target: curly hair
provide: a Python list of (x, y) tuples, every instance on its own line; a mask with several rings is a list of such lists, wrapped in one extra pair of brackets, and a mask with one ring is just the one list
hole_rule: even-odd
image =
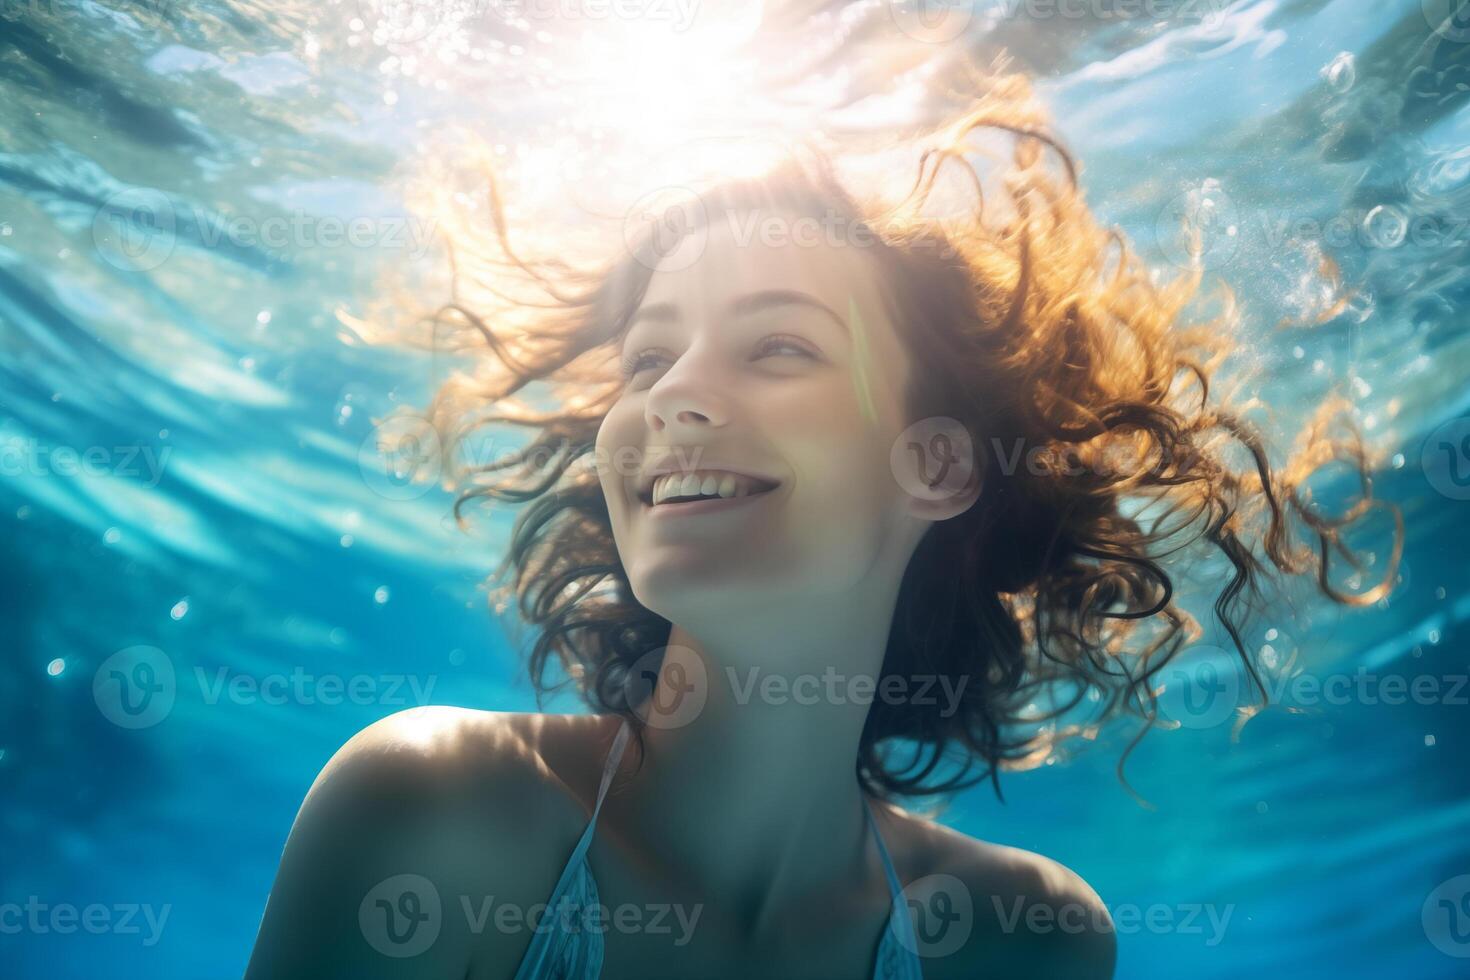
[[(1187, 322), (1203, 274), (1197, 263), (1161, 284), (1116, 230), (1101, 228), (1082, 199), (1073, 158), (1052, 134), (1024, 76), (998, 70), (957, 119), (916, 136), (917, 171), (906, 195), (857, 198), (846, 190), (829, 152), (808, 140), (761, 176), (720, 181), (697, 196), (707, 214), (775, 209), (806, 216), (841, 214), (868, 231), (890, 311), (916, 366), (907, 402), (912, 418), (945, 417), (961, 423), (981, 450), (982, 492), (975, 506), (926, 530), (901, 580), (882, 675), (968, 677), (958, 708), (873, 702), (861, 738), (856, 774), (867, 791), (886, 798), (948, 793), (990, 778), (999, 796), (998, 770), (1033, 765), (1074, 736), (1094, 737), (1103, 722), (1124, 712), (1145, 721), (1118, 761), (1118, 771), (1158, 717), (1156, 676), (1202, 630), (1179, 601), (1167, 565), (1183, 553), (1222, 563), (1213, 610), (1264, 701), (1268, 696), (1241, 632), (1272, 581), (1305, 574), (1335, 603), (1365, 606), (1388, 592), (1402, 547), (1402, 520), (1394, 507), (1394, 547), (1383, 582), (1357, 594), (1338, 589), (1328, 567), (1334, 554), (1361, 568), (1343, 534), (1373, 507), (1369, 460), (1355, 428), (1334, 426), (1345, 405), (1326, 403), (1287, 461), (1274, 466), (1262, 435), (1212, 384), (1231, 352), (1238, 312), (1227, 288), (1214, 318)], [(597, 474), (586, 466), (602, 419), (623, 388), (616, 361), (617, 344), (668, 244), (666, 226), (638, 236), (621, 255), (577, 264), (565, 250), (538, 259), (512, 247), (503, 193), (492, 169), (486, 194), (492, 233), (451, 247), (452, 298), (425, 318), (436, 338), (474, 360), (437, 389), (426, 412), (450, 455), (483, 426), (524, 426), (534, 437), (507, 457), (466, 468), (454, 516), (476, 498), (522, 504), (497, 580), (511, 572), (521, 620), (538, 630), (528, 661), (539, 693), (574, 683), (591, 708), (622, 714), (642, 734), (622, 681), (634, 662), (667, 643), (671, 624), (633, 599)], [(1331, 461), (1350, 465), (1362, 490), (1347, 512), (1328, 517), (1314, 506), (1306, 480)], [(945, 165), (956, 165), (975, 197), (960, 219), (934, 217), (929, 198)], [(966, 160), (967, 138), (980, 129), (1005, 141), (998, 192)], [(1043, 465), (1018, 465), (1005, 447), (1038, 448)], [(549, 386), (553, 401), (538, 408), (528, 396), (534, 382)], [(1063, 724), (1079, 706), (1095, 713), (1086, 723)], [(902, 765), (890, 749), (907, 744), (914, 751)], [(555, 684), (546, 677), (554, 661), (567, 675)]]

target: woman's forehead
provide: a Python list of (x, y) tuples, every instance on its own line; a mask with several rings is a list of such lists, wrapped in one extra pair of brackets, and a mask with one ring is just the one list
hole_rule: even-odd
[(695, 309), (725, 307), (731, 299), (759, 291), (779, 290), (809, 294), (844, 317), (850, 304), (856, 302), (869, 317), (877, 315), (876, 266), (864, 247), (825, 235), (818, 219), (782, 214), (757, 213), (710, 220), (709, 224), (686, 234), (653, 272), (640, 305), (668, 304)]

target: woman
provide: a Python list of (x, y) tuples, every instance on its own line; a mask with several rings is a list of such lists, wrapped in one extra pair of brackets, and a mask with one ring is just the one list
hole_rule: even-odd
[[(474, 495), (525, 503), (508, 556), (523, 619), (539, 629), (531, 663), (540, 682), (554, 657), (596, 712), (572, 716), (438, 708), (403, 711), (360, 731), (323, 769), (298, 814), (262, 924), (249, 977), (1111, 977), (1113, 928), (1100, 898), (1076, 873), (1041, 855), (971, 838), (904, 809), (896, 800), (948, 792), (1045, 757), (1067, 736), (1125, 710), (1153, 721), (1158, 670), (1199, 630), (1175, 600), (1162, 560), (1194, 543), (1224, 563), (1217, 618), (1251, 668), (1239, 635), (1246, 599), (1269, 574), (1315, 571), (1333, 599), (1361, 604), (1378, 596), (1338, 594), (1322, 564), (1340, 526), (1312, 511), (1297, 491), (1308, 467), (1344, 452), (1366, 473), (1357, 445), (1316, 438), (1288, 468), (1273, 470), (1258, 436), (1209, 387), (1228, 335), (1229, 314), (1195, 329), (1180, 322), (1199, 274), (1162, 286), (1084, 207), (1066, 153), (1047, 136), (1024, 79), (1005, 75), (919, 159), (919, 181), (897, 205), (855, 201), (818, 150), (754, 179), (725, 182), (685, 201), (679, 233), (641, 236), (623, 259), (587, 273), (562, 260), (530, 261), (511, 248), (498, 195), (492, 200), (500, 259), (479, 258), (484, 302), (457, 297), (438, 320), (490, 349), (480, 371), (447, 384), (433, 404), (434, 420), (455, 439), (490, 421), (532, 426), (538, 437), (513, 459), (482, 467)], [(1011, 133), (1016, 150), (1002, 193), (954, 224), (920, 214), (939, 169), (979, 126)], [(537, 380), (562, 385), (557, 406), (535, 410), (516, 395)], [(1323, 559), (1292, 544), (1295, 522), (1319, 538)], [(541, 293), (511, 297), (512, 274)]]

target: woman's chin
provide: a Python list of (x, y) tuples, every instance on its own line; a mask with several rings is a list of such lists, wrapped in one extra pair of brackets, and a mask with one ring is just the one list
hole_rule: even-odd
[(634, 598), (646, 608), (664, 618), (677, 623), (709, 622), (711, 614), (721, 618), (754, 614), (770, 602), (771, 578), (725, 562), (698, 557), (666, 557), (640, 569), (630, 579)]

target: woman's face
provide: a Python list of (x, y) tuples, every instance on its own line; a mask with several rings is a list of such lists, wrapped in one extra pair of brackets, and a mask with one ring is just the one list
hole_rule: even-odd
[[(924, 528), (890, 466), (890, 450), (907, 423), (902, 405), (911, 362), (878, 294), (876, 267), (866, 247), (850, 244), (797, 244), (791, 218), (764, 213), (757, 222), (749, 213), (711, 221), (706, 235), (690, 235), (659, 266), (621, 345), (626, 385), (597, 434), (599, 471), (617, 547), (637, 600), (666, 619), (685, 624), (781, 607), (802, 598), (849, 592), (867, 580), (896, 583)], [(713, 476), (698, 489), (733, 492), (724, 472), (758, 479), (733, 488), (765, 491), (705, 503), (650, 502), (649, 474), (661, 465)], [(751, 227), (785, 234), (744, 234)]]

